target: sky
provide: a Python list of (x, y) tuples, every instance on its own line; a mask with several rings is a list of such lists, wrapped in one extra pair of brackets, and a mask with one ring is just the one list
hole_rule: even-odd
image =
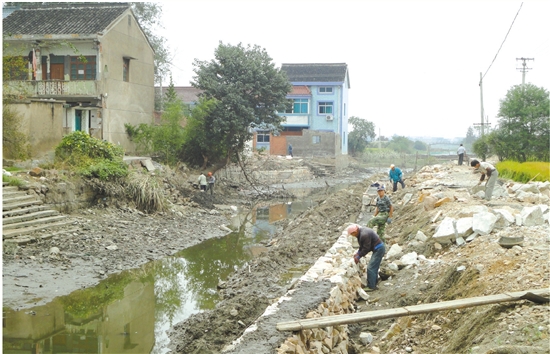
[[(349, 115), (373, 122), (377, 135), (392, 136), (457, 138), (465, 136), (469, 127), (481, 122), (481, 92), (483, 96), (484, 115), (493, 128), (497, 124), (500, 101), (511, 87), (522, 83), (522, 62), (516, 58), (535, 58), (528, 61), (525, 82), (550, 90), (550, 0), (515, 1), (507, 0), (418, 1), (340, 0), (325, 1), (321, 0), (247, 0), (184, 0), (162, 2), (164, 28), (157, 32), (166, 38), (173, 57), (171, 71), (175, 86), (190, 86), (193, 76), (193, 59), (211, 60), (220, 41), (226, 44), (258, 45), (266, 50), (278, 68), (284, 63), (347, 63), (350, 77)], [(483, 77), (480, 91), (480, 72)]]

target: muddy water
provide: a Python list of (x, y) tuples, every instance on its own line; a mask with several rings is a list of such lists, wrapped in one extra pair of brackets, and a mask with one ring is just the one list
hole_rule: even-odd
[(277, 222), (295, 216), (316, 203), (305, 199), (299, 202), (291, 201), (256, 206), (252, 210), (238, 213), (233, 219), (233, 228), (239, 230), (221, 238), (208, 240), (198, 245), (182, 251), (171, 257), (149, 263), (140, 268), (113, 275), (95, 287), (76, 291), (67, 296), (59, 297), (46, 305), (20, 311), (3, 308), (3, 353), (163, 353), (167, 351), (168, 337), (165, 332), (173, 325), (200, 311), (213, 308), (218, 300), (217, 286), (220, 280), (224, 280), (235, 269), (266, 250), (265, 244), (278, 230)]
[[(238, 212), (232, 219), (231, 228), (235, 231), (222, 238), (208, 240), (200, 244), (182, 251), (171, 257), (149, 263), (139, 268), (111, 276), (95, 287), (75, 291), (69, 295), (56, 298), (49, 304), (19, 311), (3, 307), (3, 353), (167, 353), (168, 338), (166, 331), (173, 325), (198, 312), (213, 308), (219, 299), (217, 289), (220, 280), (226, 279), (229, 274), (266, 250), (266, 244), (280, 227), (278, 221), (289, 219), (318, 204), (319, 195), (333, 193), (355, 182), (358, 176), (345, 181), (339, 180), (327, 184), (309, 183), (292, 186), (287, 185), (300, 200), (275, 202), (256, 206), (251, 210)], [(290, 272), (281, 282), (289, 283), (301, 275), (307, 269), (297, 269)], [(317, 197), (311, 197), (313, 191)]]

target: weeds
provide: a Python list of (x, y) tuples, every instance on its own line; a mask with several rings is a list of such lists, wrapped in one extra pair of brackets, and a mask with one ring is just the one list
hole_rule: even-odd
[(16, 177), (4, 175), (2, 175), (3, 182), (9, 182), (7, 183), (11, 186), (14, 186), (21, 187), (27, 183), (23, 180)]
[(161, 184), (156, 177), (148, 174), (133, 173), (129, 175), (128, 184), (126, 190), (130, 197), (136, 204), (138, 208), (147, 212), (161, 211), (166, 209), (166, 203), (163, 194), (163, 189)]

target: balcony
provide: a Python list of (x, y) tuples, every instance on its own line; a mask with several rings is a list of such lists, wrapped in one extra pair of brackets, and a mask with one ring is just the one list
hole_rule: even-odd
[(81, 96), (91, 96), (95, 97), (99, 95), (98, 82), (93, 80), (76, 80), (72, 81), (56, 80), (46, 80), (42, 81), (8, 81), (4, 83), (4, 93), (12, 95), (28, 97), (35, 97), (44, 98), (60, 96), (72, 96), (76, 97)]
[(284, 126), (309, 126), (309, 114), (287, 114), (286, 117), (286, 121), (283, 121), (282, 124)]

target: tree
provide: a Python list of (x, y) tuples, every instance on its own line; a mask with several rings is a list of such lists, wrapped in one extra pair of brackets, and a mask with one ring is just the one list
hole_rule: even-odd
[(164, 78), (169, 71), (170, 61), (170, 53), (168, 45), (166, 43), (166, 38), (165, 38), (154, 33), (155, 29), (162, 28), (161, 20), (162, 14), (162, 6), (160, 3), (142, 2), (132, 2), (131, 5), (133, 11), (143, 31), (147, 37), (155, 53), (154, 61), (155, 65), (155, 82), (161, 84)]
[(204, 169), (210, 161), (215, 161), (218, 156), (225, 156), (224, 146), (218, 141), (208, 136), (208, 118), (211, 112), (216, 105), (215, 99), (210, 99), (200, 98), (197, 106), (193, 108), (190, 115), (187, 120), (184, 135), (184, 143), (182, 147), (181, 159), (193, 165), (201, 165), (201, 169)]
[(280, 69), (276, 69), (272, 60), (264, 49), (256, 45), (244, 47), (240, 44), (233, 46), (220, 42), (211, 61), (201, 61), (197, 59), (193, 62), (195, 75), (192, 85), (197, 88), (203, 90), (202, 96), (208, 99), (215, 99), (215, 104), (210, 113), (206, 118), (206, 132), (210, 140), (220, 142), (224, 145), (226, 163), (236, 154), (242, 152), (246, 142), (252, 138), (252, 128), (261, 128), (274, 131), (279, 129), (283, 118), (276, 113), (285, 109), (287, 101), (286, 96), (291, 91), (291, 85), (286, 76)]
[(515, 85), (508, 91), (504, 99), (500, 100), (500, 106), (498, 117), (500, 116), (497, 140), (502, 144), (508, 145), (503, 158), (516, 160), (522, 162), (529, 160), (540, 160), (549, 161), (550, 147), (550, 104), (549, 93), (545, 88), (536, 86), (532, 84), (527, 84), (523, 85)]
[(426, 151), (428, 146), (426, 143), (422, 142), (423, 141), (416, 140), (414, 143), (413, 147), (415, 150)]
[(388, 143), (387, 148), (388, 148), (400, 153), (409, 153), (413, 151), (413, 147), (414, 145), (413, 141), (412, 141), (404, 136), (393, 136), (390, 142)]
[(484, 135), (478, 139), (473, 143), (473, 150), (476, 155), (480, 157), (482, 161), (485, 161), (491, 154), (490, 146), (488, 142), (488, 135)]
[(472, 148), (472, 145), (476, 139), (474, 132), (474, 130), (472, 126), (470, 126), (467, 131), (465, 139), (464, 138), (463, 143), (465, 147), (467, 150)]
[(172, 75), (170, 75), (170, 79), (168, 88), (165, 94), (164, 101), (165, 99), (165, 104), (170, 103), (172, 103), (178, 101), (179, 99), (175, 90)]
[(362, 152), (367, 145), (369, 140), (373, 140), (376, 136), (375, 131), (375, 127), (374, 123), (368, 121), (357, 117), (353, 116), (349, 118), (349, 122), (353, 127), (353, 131), (350, 132), (348, 138), (348, 146), (352, 155)]

